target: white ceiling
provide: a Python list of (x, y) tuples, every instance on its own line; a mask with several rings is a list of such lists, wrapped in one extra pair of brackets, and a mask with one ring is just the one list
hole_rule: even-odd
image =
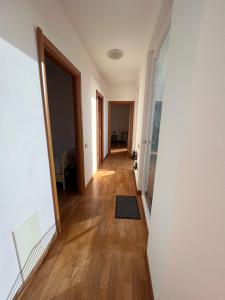
[[(151, 14), (154, 8), (154, 4), (158, 0), (61, 0), (60, 2), (92, 59), (105, 80), (112, 86), (123, 85), (135, 85), (137, 81), (144, 50), (146, 46), (148, 33), (151, 20)], [(119, 48), (124, 51), (124, 55), (121, 59), (116, 61), (110, 60), (107, 56), (107, 51), (112, 48)]]

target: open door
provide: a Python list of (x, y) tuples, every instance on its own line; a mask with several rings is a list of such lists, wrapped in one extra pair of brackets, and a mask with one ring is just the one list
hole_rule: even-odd
[(159, 50), (158, 54), (154, 63), (153, 84), (152, 98), (153, 97), (151, 112), (150, 123), (151, 123), (149, 135), (147, 138), (147, 153), (146, 151), (147, 159), (147, 168), (145, 186), (145, 194), (150, 214), (151, 213), (154, 185), (158, 153), (158, 149), (160, 130), (162, 107), (164, 99), (165, 82), (166, 78), (167, 64), (167, 59), (169, 36), (168, 32)]
[(160, 129), (161, 114), (162, 108), (162, 101), (155, 101), (153, 104), (153, 111), (152, 115), (153, 123), (149, 145), (150, 149), (150, 161), (148, 174), (148, 178), (146, 196), (147, 202), (149, 209), (149, 211), (151, 211), (153, 192), (156, 167), (158, 150), (158, 146)]
[(39, 61), (40, 79), (43, 103), (43, 109), (44, 113), (46, 137), (48, 149), (49, 166), (50, 172), (53, 201), (55, 216), (55, 221), (57, 228), (59, 234), (61, 229), (60, 215), (58, 197), (56, 183), (56, 172), (54, 155), (53, 150), (53, 146), (51, 125), (49, 107), (48, 87), (46, 73), (46, 56), (53, 61), (53, 62), (71, 75), (73, 95), (74, 122), (75, 134), (75, 138), (77, 158), (77, 163), (78, 193), (81, 194), (84, 192), (85, 188), (84, 165), (83, 135), (82, 116), (81, 93), (81, 74), (77, 68), (59, 51), (43, 33), (41, 29), (38, 26), (37, 31), (37, 38)]

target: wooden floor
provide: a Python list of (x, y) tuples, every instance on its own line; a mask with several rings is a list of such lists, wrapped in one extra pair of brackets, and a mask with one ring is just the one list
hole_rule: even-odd
[(33, 300), (49, 299), (53, 300), (88, 299), (103, 299), (152, 300), (149, 277), (146, 265), (146, 255), (147, 233), (140, 195), (138, 199), (142, 220), (131, 220), (115, 219), (115, 194), (136, 195), (135, 185), (131, 162), (126, 153), (115, 153), (105, 160), (101, 168), (96, 174), (93, 180), (89, 185), (84, 195), (80, 196), (68, 193), (63, 196), (64, 203), (62, 217), (62, 232), (35, 276), (22, 299)]

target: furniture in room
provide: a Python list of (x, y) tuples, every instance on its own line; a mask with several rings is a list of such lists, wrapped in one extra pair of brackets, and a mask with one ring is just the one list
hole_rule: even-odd
[(114, 132), (111, 136), (111, 144), (112, 148), (113, 146), (117, 146), (117, 134), (115, 133)]
[(66, 188), (70, 189), (71, 190), (76, 190), (77, 192), (77, 165), (75, 164), (69, 164), (69, 165), (65, 170), (65, 174)]
[(65, 170), (68, 166), (69, 165), (68, 156), (68, 152), (66, 151), (64, 151), (63, 154), (56, 157), (55, 158), (55, 168), (56, 182), (59, 182), (63, 184), (63, 190), (67, 189), (66, 188), (65, 181)]
[(75, 165), (76, 163), (76, 156), (75, 149), (71, 149), (71, 150), (62, 152), (62, 155), (55, 157), (55, 168), (56, 182), (59, 182), (63, 184), (63, 190), (67, 189), (66, 188), (66, 183), (65, 170), (71, 165)]
[(122, 146), (127, 147), (128, 143), (128, 131), (122, 131), (121, 134), (121, 142)]

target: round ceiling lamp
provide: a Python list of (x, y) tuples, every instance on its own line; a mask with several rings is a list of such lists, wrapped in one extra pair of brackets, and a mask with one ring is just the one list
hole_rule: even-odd
[(107, 53), (108, 57), (113, 60), (117, 60), (121, 58), (123, 55), (123, 51), (120, 49), (110, 49)]

